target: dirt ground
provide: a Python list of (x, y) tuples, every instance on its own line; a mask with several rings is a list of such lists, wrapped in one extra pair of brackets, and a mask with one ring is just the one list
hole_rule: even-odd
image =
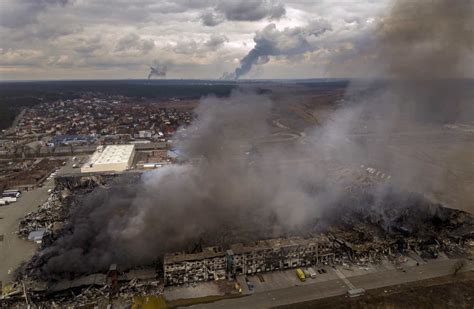
[(308, 308), (328, 308), (332, 309), (347, 308), (453, 308), (473, 308), (474, 302), (474, 272), (469, 272), (451, 276), (442, 277), (378, 289), (370, 290), (363, 296), (352, 298), (345, 296), (341, 296), (322, 299), (284, 306), (276, 307), (280, 309), (293, 308), (301, 309)]

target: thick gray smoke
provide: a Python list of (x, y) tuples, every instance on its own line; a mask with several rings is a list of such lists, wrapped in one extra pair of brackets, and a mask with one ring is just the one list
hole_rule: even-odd
[(148, 75), (147, 79), (151, 79), (153, 77), (165, 77), (167, 73), (167, 66), (164, 64), (157, 64), (153, 67), (150, 67), (150, 72)]
[(240, 60), (240, 67), (236, 68), (233, 73), (224, 73), (223, 79), (237, 79), (249, 72), (255, 64), (263, 64), (269, 61), (269, 56), (276, 56), (291, 57), (300, 55), (306, 52), (315, 50), (317, 46), (316, 38), (326, 32), (331, 30), (330, 24), (324, 20), (316, 20), (305, 27), (286, 28), (281, 31), (277, 29), (275, 24), (270, 24), (256, 34), (254, 38), (255, 46), (245, 57)]
[[(474, 66), (471, 64), (474, 44), (474, 2), (469, 0), (453, 1), (445, 0), (421, 1), (397, 0), (389, 15), (374, 34), (377, 44), (371, 54), (376, 54), (377, 67), (383, 67), (377, 75), (387, 79), (381, 82), (353, 84), (354, 89), (373, 87), (375, 91), (358, 102), (358, 111), (348, 121), (355, 138), (363, 140), (363, 147), (353, 147), (357, 153), (354, 157), (362, 158), (365, 165), (374, 165), (393, 175), (393, 180), (400, 186), (426, 193), (431, 197), (433, 193), (450, 191), (464, 185), (462, 178), (455, 179), (457, 172), (456, 161), (463, 158), (466, 135), (461, 132), (447, 129), (446, 125), (461, 123), (473, 123), (474, 118), (473, 99), (474, 94), (472, 80), (465, 80), (474, 76)], [(474, 210), (467, 202), (456, 206), (468, 210)], [(466, 192), (457, 192), (456, 200), (470, 195)], [(473, 170), (467, 163), (459, 174)], [(474, 202), (473, 194), (466, 201)], [(460, 181), (457, 186), (452, 186), (455, 181)], [(439, 159), (441, 151), (444, 159)]]
[(472, 78), (473, 69), (470, 65), (468, 56), (472, 54), (474, 46), (474, 2), (469, 0), (451, 1), (447, 0), (417, 1), (401, 0), (396, 2), (389, 17), (383, 23), (380, 30), (382, 37), (380, 43), (383, 59), (388, 65), (387, 70), (391, 76), (407, 79), (427, 79)]
[[(394, 184), (414, 190), (418, 184), (431, 188), (442, 183), (445, 174), (443, 169), (432, 175), (433, 166), (416, 166), (400, 155), (401, 147), (413, 149), (417, 146), (416, 138), (400, 145), (396, 139), (412, 134), (413, 129), (425, 132), (432, 127), (462, 118), (471, 106), (464, 82), (451, 79), (470, 75), (464, 62), (473, 45), (472, 26), (473, 18), (472, 1), (433, 0), (429, 1), (398, 1), (378, 33), (379, 61), (384, 64), (383, 75), (394, 78), (371, 86), (353, 84), (346, 100), (347, 104), (320, 127), (307, 129), (305, 143), (283, 144), (265, 143), (265, 138), (271, 134), (272, 102), (268, 97), (246, 92), (237, 92), (227, 99), (205, 98), (196, 110), (197, 120), (183, 132), (173, 138), (176, 148), (188, 158), (190, 163), (170, 166), (144, 174), (138, 184), (118, 183), (107, 189), (99, 189), (85, 199), (80, 207), (75, 208), (71, 218), (71, 230), (41, 254), (48, 260), (43, 267), (44, 273), (89, 272), (106, 269), (110, 263), (118, 263), (123, 267), (147, 264), (155, 261), (165, 252), (187, 248), (202, 237), (215, 245), (310, 231), (316, 228), (322, 213), (344, 201), (354, 203), (344, 194), (357, 180), (344, 173), (342, 167), (357, 167), (361, 164), (372, 165), (392, 175)], [(235, 71), (235, 78), (247, 73), (255, 63), (274, 55), (295, 55), (312, 48), (307, 38), (313, 34), (310, 27), (279, 31), (270, 25), (256, 37), (256, 46), (242, 61), (242, 66)], [(382, 185), (376, 189), (375, 202), (365, 209), (368, 215), (377, 214), (381, 220), (389, 220), (380, 206), (385, 203), (387, 188)], [(330, 28), (323, 23), (313, 31), (316, 36)], [(291, 40), (292, 44), (280, 45), (282, 37)]]
[(175, 136), (177, 149), (188, 157), (191, 163), (169, 166), (144, 174), (139, 184), (118, 183), (106, 190), (98, 190), (86, 198), (71, 216), (72, 232), (58, 240), (43, 256), (50, 257), (43, 270), (47, 272), (89, 272), (107, 268), (110, 263), (118, 263), (124, 267), (153, 263), (165, 252), (185, 248), (202, 237), (209, 243), (221, 244), (282, 235), (298, 231), (308, 225), (312, 225), (322, 209), (333, 202), (339, 194), (336, 188), (327, 188), (327, 170), (315, 160), (308, 162), (310, 149), (296, 147), (290, 151), (285, 146), (258, 147), (270, 131), (269, 119), (272, 112), (272, 103), (267, 97), (245, 92), (237, 92), (227, 99), (208, 98), (203, 100), (196, 111), (197, 120), (179, 136)]

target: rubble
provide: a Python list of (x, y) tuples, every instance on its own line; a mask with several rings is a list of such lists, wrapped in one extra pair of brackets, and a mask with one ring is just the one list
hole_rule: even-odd
[(39, 206), (37, 211), (28, 213), (20, 222), (18, 233), (19, 237), (26, 239), (32, 232), (45, 230), (44, 238), (53, 237), (57, 237), (64, 226), (66, 225), (69, 213), (70, 204), (74, 203), (72, 191), (78, 193), (81, 191), (86, 193), (92, 191), (95, 187), (99, 186), (103, 187), (105, 183), (105, 179), (100, 176), (82, 176), (80, 177), (57, 177), (55, 190), (52, 191), (46, 202)]
[(61, 200), (60, 192), (54, 191), (42, 205), (40, 205), (37, 211), (28, 213), (20, 222), (19, 227), (18, 234), (20, 238), (28, 239), (28, 237), (32, 232), (45, 230), (43, 238), (54, 235), (59, 232), (59, 231), (65, 222), (68, 214), (67, 209)]
[[(294, 238), (286, 236), (279, 239), (269, 239), (239, 244), (219, 244), (218, 250), (204, 252), (207, 247), (196, 246), (197, 251), (184, 252), (182, 261), (175, 255), (165, 255), (164, 267), (135, 269), (119, 272), (116, 265), (110, 268), (108, 273), (68, 274), (42, 281), (38, 273), (47, 256), (40, 252), (19, 272), (18, 281), (2, 292), (2, 301), (12, 305), (24, 302), (24, 290), (28, 292), (29, 301), (36, 306), (55, 306), (60, 307), (89, 305), (100, 306), (117, 301), (125, 305), (131, 305), (134, 295), (162, 295), (165, 284), (191, 284), (195, 281), (231, 278), (232, 272), (249, 274), (318, 263), (340, 265), (346, 270), (365, 269), (375, 264), (391, 263), (399, 270), (410, 260), (420, 262), (429, 259), (436, 259), (441, 253), (450, 258), (468, 257), (472, 255), (474, 244), (474, 219), (470, 214), (431, 203), (419, 196), (404, 192), (388, 192), (374, 209), (370, 209), (373, 199), (368, 183), (363, 185), (359, 184), (357, 189), (352, 188), (347, 190), (350, 194), (340, 207), (322, 215), (321, 220), (328, 225), (305, 233), (306, 237)], [(87, 193), (97, 187), (107, 188), (109, 179), (96, 176), (60, 178), (56, 179), (56, 188), (48, 199), (36, 212), (30, 213), (20, 222), (19, 236), (26, 238), (30, 232), (44, 228), (49, 239), (41, 245), (46, 248), (61, 232), (68, 222), (68, 212), (83, 193)], [(199, 259), (213, 259), (205, 263)], [(201, 275), (206, 267), (207, 275)], [(313, 237), (322, 237), (317, 242)], [(292, 262), (285, 266), (286, 259)], [(228, 264), (230, 255), (232, 263)], [(186, 264), (183, 270), (181, 264)]]
[[(134, 296), (157, 295), (162, 295), (164, 288), (162, 282), (156, 278), (156, 270), (145, 269), (119, 274), (119, 287), (115, 290), (109, 276), (102, 274), (93, 274), (71, 280), (63, 280), (55, 283), (51, 283), (27, 280), (23, 283), (19, 281), (4, 287), (1, 299), (3, 305), (9, 307), (25, 303), (25, 291), (27, 291), (28, 299), (29, 303), (34, 307), (40, 308), (44, 307), (49, 308), (55, 308), (106, 305), (113, 303), (119, 303), (123, 306), (131, 306)], [(138, 273), (138, 277), (133, 276)], [(150, 273), (155, 275), (150, 277)]]

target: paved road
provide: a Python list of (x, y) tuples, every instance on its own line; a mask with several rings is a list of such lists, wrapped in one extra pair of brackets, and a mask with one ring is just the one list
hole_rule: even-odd
[[(193, 308), (267, 308), (280, 305), (286, 305), (306, 301), (340, 295), (344, 295), (347, 291), (347, 285), (341, 279), (337, 279), (324, 282), (287, 288), (271, 291), (252, 294), (250, 296), (225, 300), (213, 303), (193, 306)], [(398, 270), (390, 270), (353, 277), (346, 278), (357, 288), (371, 289), (411, 282), (448, 275), (452, 274), (456, 260), (444, 260), (442, 261), (434, 261), (423, 265), (406, 268), (406, 272)], [(462, 271), (474, 271), (474, 262), (469, 260)]]
[(16, 202), (9, 205), (0, 207), (0, 235), (3, 235), (3, 241), (0, 241), (0, 281), (5, 282), (10, 282), (13, 278), (13, 271), (23, 262), (28, 261), (37, 249), (35, 244), (29, 241), (18, 238), (16, 234), (20, 220), (29, 212), (36, 210), (39, 205), (46, 201), (49, 195), (47, 191), (54, 186), (52, 180), (45, 183), (43, 187), (23, 193), (21, 197)]

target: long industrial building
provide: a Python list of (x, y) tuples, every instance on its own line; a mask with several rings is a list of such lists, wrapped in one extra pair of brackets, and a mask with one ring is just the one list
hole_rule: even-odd
[(201, 252), (190, 254), (180, 253), (166, 254), (164, 258), (164, 276), (166, 285), (176, 285), (201, 281), (216, 280), (243, 274), (249, 275), (264, 272), (319, 264), (333, 261), (335, 256), (332, 243), (326, 236), (322, 236), (305, 239), (300, 237), (275, 239), (258, 241), (251, 244), (234, 244), (227, 250), (217, 247), (204, 248)]
[(121, 172), (129, 169), (132, 164), (135, 152), (135, 145), (110, 145), (105, 147), (101, 146), (98, 146), (96, 151), (90, 158), (86, 164), (81, 167), (81, 172), (85, 173), (94, 172)]

